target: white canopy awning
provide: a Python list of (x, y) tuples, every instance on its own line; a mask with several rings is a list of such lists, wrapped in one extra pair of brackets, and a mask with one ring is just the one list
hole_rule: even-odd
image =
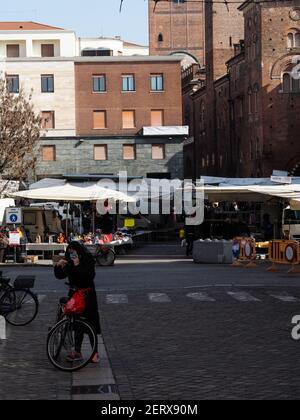
[(189, 134), (189, 126), (151, 126), (149, 127), (143, 127), (143, 135), (146, 136), (188, 136)]
[(96, 184), (91, 185), (83, 184), (80, 186), (76, 186), (66, 182), (64, 185), (58, 185), (54, 187), (32, 189), (11, 194), (12, 197), (24, 198), (32, 200), (55, 201), (78, 202), (103, 200), (112, 199), (116, 201), (131, 202), (136, 202), (136, 199), (118, 191), (101, 187)]

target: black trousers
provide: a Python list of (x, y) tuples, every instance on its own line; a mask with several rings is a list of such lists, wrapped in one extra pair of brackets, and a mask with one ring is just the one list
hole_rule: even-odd
[[(92, 334), (91, 334), (89, 330), (88, 331), (81, 329), (83, 328), (78, 328), (75, 332), (75, 352), (80, 353), (81, 353), (82, 344), (84, 339), (84, 336), (87, 332), (89, 336), (89, 340), (91, 344), (92, 347), (94, 343), (94, 338)], [(98, 337), (96, 333), (95, 334), (95, 344), (96, 352), (98, 352)]]
[(6, 252), (7, 252), (6, 248), (1, 248), (0, 251), (0, 263), (5, 263), (6, 261)]
[(187, 235), (186, 240), (187, 244), (186, 253), (187, 256), (191, 255), (193, 252), (193, 247), (195, 238), (194, 235)]

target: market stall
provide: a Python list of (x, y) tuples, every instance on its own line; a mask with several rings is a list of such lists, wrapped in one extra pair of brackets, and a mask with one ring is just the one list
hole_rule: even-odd
[[(41, 182), (33, 188), (25, 191), (19, 191), (10, 195), (17, 199), (37, 200), (45, 202), (62, 202), (67, 203), (67, 210), (65, 228), (65, 232), (61, 231), (56, 239), (57, 243), (53, 240), (53, 235), (47, 234), (48, 241), (46, 243), (39, 234), (34, 243), (27, 243), (26, 248), (28, 253), (32, 253), (41, 255), (45, 258), (45, 253), (51, 253), (52, 257), (56, 252), (63, 252), (66, 250), (68, 241), (75, 240), (79, 240), (88, 246), (96, 247), (104, 243), (108, 246), (115, 247), (131, 243), (132, 239), (130, 235), (120, 232), (114, 234), (102, 235), (101, 230), (95, 229), (95, 217), (96, 209), (95, 202), (105, 202), (109, 200), (114, 202), (135, 203), (136, 199), (118, 191), (101, 186), (96, 183), (78, 183), (75, 185), (63, 180), (48, 180), (45, 182)], [(85, 203), (92, 203), (93, 230), (89, 234), (73, 233), (69, 222), (70, 208), (70, 203)], [(82, 219), (82, 211), (80, 216)]]

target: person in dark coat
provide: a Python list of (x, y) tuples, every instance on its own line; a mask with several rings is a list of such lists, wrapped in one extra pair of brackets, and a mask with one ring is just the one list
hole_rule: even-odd
[[(86, 310), (82, 315), (93, 327), (97, 335), (101, 333), (97, 298), (94, 280), (95, 276), (95, 262), (93, 257), (85, 247), (78, 242), (71, 242), (66, 251), (65, 259), (59, 261), (54, 268), (56, 278), (61, 279), (69, 278), (70, 288), (83, 289), (90, 289), (90, 290), (86, 299)], [(83, 340), (83, 335), (77, 341), (74, 355), (70, 356), (71, 361), (77, 360), (81, 358), (81, 347)], [(92, 362), (96, 363), (99, 362), (99, 355), (97, 351), (92, 358)], [(71, 291), (69, 297), (73, 296)]]

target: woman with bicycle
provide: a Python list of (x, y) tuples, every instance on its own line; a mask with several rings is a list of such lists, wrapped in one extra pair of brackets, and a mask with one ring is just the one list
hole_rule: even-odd
[[(66, 251), (65, 258), (61, 260), (55, 265), (54, 270), (56, 278), (61, 279), (69, 278), (70, 290), (69, 297), (71, 298), (74, 292), (73, 290), (83, 289), (88, 290), (86, 297), (86, 307), (82, 316), (91, 324), (94, 329), (96, 336), (101, 333), (97, 298), (94, 280), (95, 276), (95, 262), (93, 257), (84, 246), (77, 242), (71, 242)], [(76, 338), (75, 349), (68, 357), (69, 362), (74, 362), (82, 358), (81, 351), (83, 340), (83, 334), (78, 333)], [(98, 352), (94, 352), (91, 360), (94, 364), (99, 362), (99, 356)]]

